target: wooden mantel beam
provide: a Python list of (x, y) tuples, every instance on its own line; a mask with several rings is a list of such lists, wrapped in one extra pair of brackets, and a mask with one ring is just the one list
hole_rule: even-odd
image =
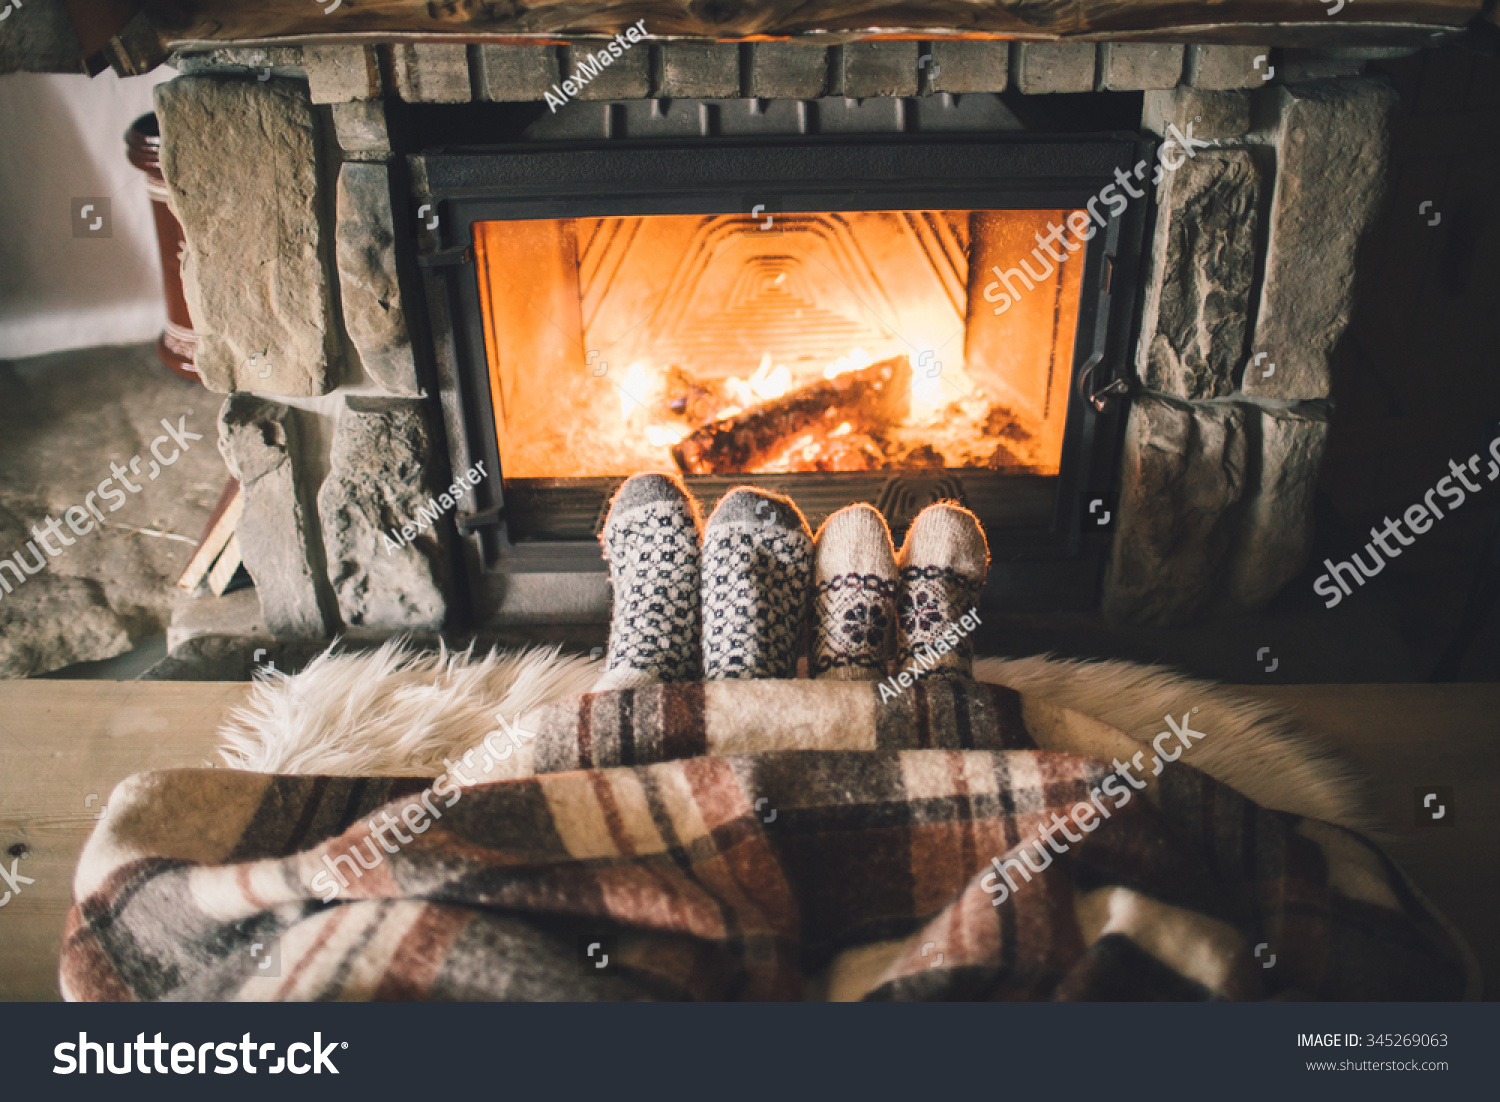
[(165, 44), (249, 42), (443, 39), (467, 41), (612, 35), (642, 18), (651, 36), (739, 40), (829, 34), (850, 38), (883, 35), (937, 37), (962, 36), (1025, 39), (1095, 38), (1275, 42), (1377, 41), (1389, 37), (1411, 40), (1433, 31), (1458, 30), (1481, 12), (1481, 0), (1200, 0), (510, 0), (508, 0), (144, 0), (145, 13)]

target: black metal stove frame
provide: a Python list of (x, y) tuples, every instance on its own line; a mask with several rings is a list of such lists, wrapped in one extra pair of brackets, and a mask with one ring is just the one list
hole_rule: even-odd
[[(412, 157), (411, 222), (423, 202), (439, 214), (439, 228), (416, 259), (425, 276), (433, 356), (453, 469), (462, 470), (482, 459), (489, 477), (477, 488), (475, 511), (459, 517), (466, 571), (479, 616), (504, 573), (604, 570), (595, 534), (617, 479), (540, 479), (506, 483), (501, 467), (471, 243), (475, 221), (569, 217), (749, 213), (757, 205), (779, 213), (917, 209), (1077, 209), (1154, 151), (1154, 142), (1136, 135), (1046, 137), (1029, 135), (763, 139), (562, 143), (438, 149)], [(1047, 478), (990, 471), (912, 472), (891, 485), (892, 472), (685, 479), (708, 508), (731, 485), (756, 483), (791, 494), (813, 522), (846, 503), (866, 499), (885, 508), (897, 532), (926, 498), (959, 496), (981, 517), (994, 560), (985, 599), (1019, 609), (1087, 608), (1095, 605), (1109, 529), (1096, 523), (1111, 506), (1126, 399), (1090, 401), (1112, 381), (1132, 378), (1128, 362), (1137, 335), (1139, 259), (1151, 202), (1135, 200), (1086, 245), (1073, 377), (1060, 472)]]

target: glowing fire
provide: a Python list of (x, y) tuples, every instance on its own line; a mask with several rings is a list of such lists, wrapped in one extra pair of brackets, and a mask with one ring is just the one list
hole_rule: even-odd
[(1067, 410), (1082, 265), (1059, 265), (1046, 293), (1039, 290), (997, 316), (986, 301), (970, 302), (970, 268), (983, 273), (1030, 245), (1038, 229), (1067, 217), (1067, 211), (905, 210), (797, 214), (773, 240), (749, 220), (732, 214), (492, 221), (475, 223), (475, 245), (492, 400), (506, 479), (593, 478), (666, 468), (697, 476), (958, 469), (1057, 474)]
[(873, 358), (862, 348), (854, 348), (846, 355), (835, 360), (824, 369), (823, 375), (825, 379), (832, 379), (839, 375), (864, 368), (874, 362)]
[(791, 389), (793, 384), (792, 375), (785, 365), (772, 365), (772, 355), (767, 351), (762, 356), (758, 369), (747, 379), (730, 378), (725, 380), (726, 386), (739, 408), (747, 408), (764, 401), (781, 397)]

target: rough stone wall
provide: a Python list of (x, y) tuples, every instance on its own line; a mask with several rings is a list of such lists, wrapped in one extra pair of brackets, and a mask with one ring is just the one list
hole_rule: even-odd
[[(1218, 143), (1163, 178), (1156, 194), (1157, 214), (1137, 364), (1143, 391), (1135, 399), (1125, 435), (1119, 522), (1103, 600), (1105, 612), (1116, 619), (1166, 625), (1181, 623), (1217, 606), (1255, 610), (1302, 570), (1311, 546), (1313, 495), (1328, 430), (1330, 357), (1350, 318), (1356, 249), (1382, 198), (1393, 90), (1371, 79), (1347, 78), (1271, 87), (1261, 92), (1225, 91), (1226, 66), (1199, 60), (1197, 71), (1213, 73), (1205, 91), (1184, 87), (1147, 94), (1145, 125), (1165, 137), (1194, 128), (1192, 137)], [(1263, 130), (1250, 129), (1253, 114), (1272, 119)]]

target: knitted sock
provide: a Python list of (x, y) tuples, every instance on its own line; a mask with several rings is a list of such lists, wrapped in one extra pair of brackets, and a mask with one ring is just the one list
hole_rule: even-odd
[(944, 503), (926, 507), (911, 525), (897, 560), (901, 584), (898, 600), (899, 636), (897, 662), (900, 670), (908, 670), (916, 677), (972, 675), (972, 640), (967, 636), (977, 622), (977, 602), (987, 571), (989, 557), (986, 539), (976, 517), (963, 507)]
[(700, 519), (696, 503), (677, 477), (651, 473), (631, 476), (616, 493), (603, 529), (602, 542), (610, 567), (613, 607), (608, 653), (603, 674), (594, 691), (637, 687), (658, 682), (691, 680), (699, 677)]
[(796, 669), (797, 647), (806, 610), (812, 566), (812, 540), (803, 516), (790, 499), (749, 488), (736, 488), (720, 501), (705, 528), (702, 557), (703, 679), (793, 678)]
[(814, 678), (836, 680), (877, 680), (885, 677), (896, 641), (897, 568), (889, 530), (881, 513), (867, 504), (855, 504), (840, 510), (825, 520), (815, 539), (814, 603), (811, 672)]

